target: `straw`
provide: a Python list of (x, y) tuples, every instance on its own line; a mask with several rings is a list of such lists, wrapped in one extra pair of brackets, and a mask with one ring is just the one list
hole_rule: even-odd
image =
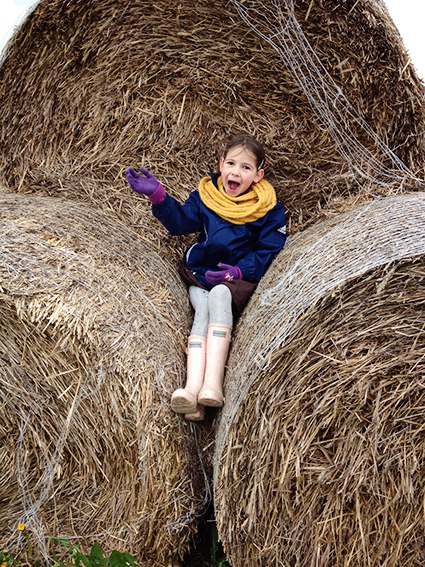
[(215, 452), (215, 496), (217, 524), (232, 567), (265, 565), (325, 566), (420, 565), (425, 561), (423, 495), (425, 447), (423, 413), (425, 405), (424, 367), (425, 355), (424, 303), (425, 249), (425, 193), (383, 199), (310, 228), (288, 242), (260, 284), (240, 321), (230, 355), (225, 383), (226, 402), (219, 422)]
[[(277, 189), (279, 201), (285, 205), (292, 233), (324, 218), (325, 212), (340, 212), (346, 201), (368, 199), (372, 185), (347, 163), (347, 143), (357, 140), (353, 160), (359, 160), (363, 173), (378, 163), (393, 172), (381, 186), (373, 186), (373, 194), (388, 195), (409, 189), (411, 175), (424, 179), (424, 90), (395, 27), (381, 1), (363, 0), (355, 3), (326, 1), (295, 2), (293, 19), (282, 0), (274, 17), (283, 17), (282, 25), (300, 28), (284, 60), (274, 47), (252, 30), (237, 11), (235, 1), (145, 2), (89, 1), (41, 0), (14, 36), (0, 66), (0, 183), (11, 191), (32, 192), (78, 199), (119, 215), (122, 220), (144, 234), (152, 230), (146, 223), (146, 202), (131, 193), (123, 174), (126, 167), (146, 166), (174, 197), (184, 200), (203, 176), (216, 169), (223, 145), (229, 137), (243, 130), (259, 138), (267, 148), (266, 176)], [(329, 110), (338, 111), (339, 121), (333, 128), (307, 95), (309, 86), (304, 67), (297, 65), (299, 52), (315, 64), (320, 73), (308, 65), (316, 83), (323, 81)], [(174, 241), (164, 240), (173, 261), (181, 252)], [(153, 233), (156, 243), (167, 237), (158, 225)], [(263, 2), (258, 10), (272, 9), (276, 2)]]
[(17, 523), (25, 524), (44, 554), (48, 535), (74, 538), (85, 547), (97, 540), (105, 549), (126, 549), (136, 555), (140, 565), (166, 565), (183, 557), (190, 547), (198, 518), (210, 498), (202, 447), (210, 442), (208, 427), (190, 423), (170, 410), (170, 393), (184, 382), (186, 343), (191, 315), (186, 292), (174, 269), (156, 253), (155, 248), (113, 217), (82, 205), (53, 198), (0, 194), (0, 432), (2, 459), (0, 494), (2, 505), (0, 531), (4, 547), (11, 547)]

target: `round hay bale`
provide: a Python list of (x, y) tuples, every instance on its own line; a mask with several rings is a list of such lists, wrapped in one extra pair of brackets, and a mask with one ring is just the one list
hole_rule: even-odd
[(225, 390), (226, 400), (219, 423), (215, 453), (215, 500), (218, 529), (232, 567), (271, 565), (298, 566), (359, 566), (383, 565), (416, 567), (425, 563), (425, 523), (423, 509), (423, 489), (425, 482), (425, 381), (425, 193), (386, 198), (311, 228), (290, 240), (264, 277), (239, 324), (229, 359)]
[[(355, 196), (368, 197), (346, 160), (346, 145), (339, 147), (341, 137), (354, 135), (361, 145), (354, 149), (363, 172), (384, 162), (386, 169), (398, 169), (389, 152), (393, 152), (414, 173), (423, 178), (425, 151), (425, 114), (423, 85), (417, 76), (398, 33), (381, 0), (365, 0), (336, 3), (332, 0), (296, 1), (293, 19), (287, 14), (291, 2), (243, 2), (256, 8), (259, 20), (271, 10), (271, 25), (292, 21), (292, 31), (299, 30), (298, 35), (287, 40), (285, 57), (249, 27), (238, 12), (238, 0), (147, 1), (89, 0), (41, 0), (11, 40), (0, 67), (0, 183), (14, 191), (39, 192), (83, 200), (120, 214), (122, 219), (140, 230), (151, 230), (146, 202), (131, 193), (122, 174), (128, 166), (145, 165), (159, 178), (170, 193), (183, 200), (203, 176), (216, 169), (222, 145), (229, 136), (244, 130), (264, 141), (268, 155), (267, 177), (276, 186), (279, 200), (285, 205), (294, 230), (322, 217), (324, 209), (339, 210), (342, 202)], [(307, 49), (309, 72), (314, 61), (321, 74), (311, 74), (310, 90), (326, 85), (322, 98), (327, 108), (315, 108), (302, 87), (308, 76), (297, 60), (301, 47)], [(396, 172), (374, 191), (386, 195), (405, 189), (406, 171)], [(367, 127), (375, 131), (382, 144), (371, 138)], [(339, 112), (338, 122), (333, 122), (332, 112)]]
[(183, 382), (185, 373), (185, 349), (189, 326), (189, 305), (186, 292), (174, 270), (157, 253), (149, 241), (141, 239), (113, 217), (75, 203), (50, 198), (0, 194), (0, 452), (2, 471), (0, 482), (0, 528), (3, 544), (9, 547), (18, 521), (26, 525), (44, 552), (47, 535), (76, 537), (83, 547), (97, 541), (106, 549), (126, 549), (137, 557), (140, 565), (168, 566), (187, 552), (197, 527), (196, 517), (203, 511), (209, 488), (204, 481), (205, 468), (200, 448), (208, 428), (189, 423), (171, 411), (169, 401), (172, 391)]

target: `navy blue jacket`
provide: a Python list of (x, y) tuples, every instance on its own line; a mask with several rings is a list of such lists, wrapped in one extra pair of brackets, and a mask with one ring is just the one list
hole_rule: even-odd
[[(279, 203), (264, 216), (256, 221), (238, 225), (229, 222), (223, 219), (203, 204), (197, 190), (191, 193), (183, 205), (167, 194), (165, 200), (159, 204), (152, 205), (152, 211), (154, 215), (165, 227), (171, 235), (183, 235), (199, 232), (198, 241), (186, 251), (183, 261), (194, 274), (200, 283), (206, 287), (211, 287), (205, 280), (204, 275), (207, 270), (220, 270), (217, 266), (221, 262), (239, 267), (244, 280), (255, 283), (259, 281), (272, 261), (285, 244), (286, 238), (286, 228), (284, 207)], [(213, 174), (212, 178), (215, 185), (217, 176)]]

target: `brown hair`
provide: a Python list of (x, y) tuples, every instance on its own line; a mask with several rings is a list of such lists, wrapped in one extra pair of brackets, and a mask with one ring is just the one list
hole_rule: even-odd
[(264, 168), (265, 164), (265, 151), (263, 147), (256, 139), (251, 136), (244, 134), (239, 134), (230, 140), (225, 147), (223, 157), (226, 158), (229, 151), (233, 148), (238, 146), (242, 146), (246, 150), (250, 151), (255, 157), (256, 161), (257, 170)]

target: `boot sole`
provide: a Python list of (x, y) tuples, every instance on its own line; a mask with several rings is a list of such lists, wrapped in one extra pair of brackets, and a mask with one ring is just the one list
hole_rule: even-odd
[(222, 407), (224, 403), (224, 398), (223, 398), (212, 391), (206, 391), (198, 396), (198, 403), (203, 406), (210, 407)]
[(177, 389), (173, 394), (171, 400), (171, 407), (173, 411), (177, 413), (188, 414), (196, 413), (198, 404), (196, 398), (184, 389)]
[(193, 413), (186, 413), (184, 417), (185, 417), (186, 420), (191, 421), (200, 421), (204, 420), (205, 415), (205, 411), (203, 407), (202, 406), (198, 406), (197, 411)]

